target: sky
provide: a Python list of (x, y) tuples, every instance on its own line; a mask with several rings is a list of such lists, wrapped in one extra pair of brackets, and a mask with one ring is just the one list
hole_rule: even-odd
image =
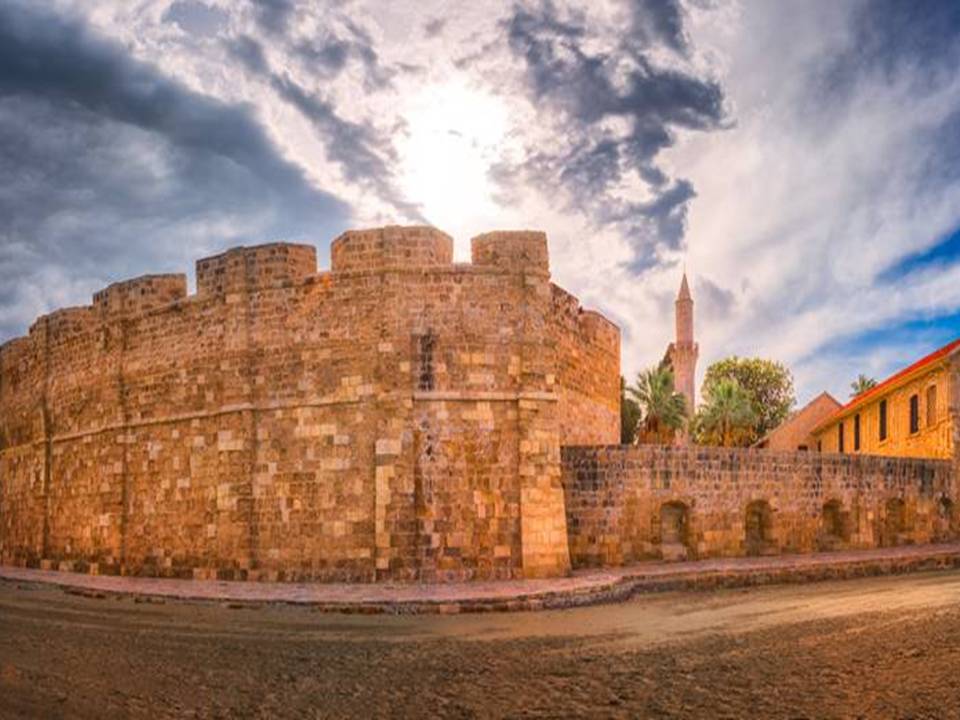
[(673, 300), (685, 267), (695, 300), (701, 377), (709, 362), (734, 354), (778, 359), (792, 370), (801, 403), (826, 389), (843, 401), (857, 373), (881, 378), (960, 335), (960, 73), (960, 2), (858, 0), (600, 0), (588, 4), (541, 0), (515, 2), (223, 0), (0, 0), (0, 342), (25, 333), (37, 316), (60, 307), (89, 304), (92, 293), (115, 281), (154, 272), (192, 272), (195, 260), (233, 246), (283, 240), (314, 243), (326, 269), (330, 241), (347, 228), (430, 223), (454, 236), (457, 259), (468, 260), (470, 236), (496, 229), (538, 229), (548, 232), (553, 279), (621, 326), (623, 371), (628, 377), (660, 360), (673, 332)]

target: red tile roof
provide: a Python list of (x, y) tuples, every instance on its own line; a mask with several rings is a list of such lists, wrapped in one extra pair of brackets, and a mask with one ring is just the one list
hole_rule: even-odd
[(899, 382), (917, 371), (946, 357), (960, 347), (960, 337), (894, 374), (867, 391), (856, 396), (829, 418), (819, 425), (813, 432), (818, 432), (839, 418), (848, 414), (853, 409), (862, 405), (871, 399), (880, 395), (896, 386)]

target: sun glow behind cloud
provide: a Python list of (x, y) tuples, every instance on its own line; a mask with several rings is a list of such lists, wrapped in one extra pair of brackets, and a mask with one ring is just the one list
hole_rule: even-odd
[(278, 239), (316, 243), (323, 259), (329, 240), (348, 227), (429, 222), (457, 238), (456, 257), (465, 259), (469, 236), (497, 228), (531, 228), (548, 232), (554, 280), (621, 325), (623, 370), (628, 375), (659, 360), (672, 335), (672, 302), (685, 259), (697, 304), (701, 365), (736, 352), (783, 360), (795, 370), (801, 400), (828, 388), (841, 395), (860, 371), (881, 376), (960, 333), (960, 253), (951, 239), (960, 227), (960, 86), (955, 71), (960, 53), (960, 5), (814, 0), (789, 6), (754, 0), (708, 3), (697, 0), (550, 0), (495, 4), (400, 0), (393, 3), (195, 0), (0, 1), (0, 218), (0, 341), (25, 332), (33, 318), (60, 305), (84, 303), (103, 284), (145, 272), (184, 270), (195, 257), (238, 244)]
[(472, 86), (461, 77), (425, 87), (412, 98), (403, 116), (408, 130), (398, 143), (401, 166), (399, 181), (410, 201), (419, 205), (424, 215), (432, 224), (453, 234), (461, 243), (466, 241), (465, 235), (479, 227), (494, 225), (500, 212), (493, 198), (494, 188), (489, 179), (489, 171), (506, 147), (510, 113), (503, 101)]

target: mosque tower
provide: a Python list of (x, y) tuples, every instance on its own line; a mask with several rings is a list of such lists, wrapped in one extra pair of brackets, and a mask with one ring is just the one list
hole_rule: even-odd
[(670, 347), (670, 364), (673, 371), (675, 389), (685, 396), (691, 416), (696, 408), (695, 385), (696, 365), (698, 357), (698, 345), (694, 341), (693, 301), (685, 272), (675, 304), (676, 340)]

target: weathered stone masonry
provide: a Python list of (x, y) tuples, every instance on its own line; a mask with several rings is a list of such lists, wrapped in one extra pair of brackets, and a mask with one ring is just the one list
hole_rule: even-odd
[(38, 319), (27, 336), (0, 346), (0, 561), (99, 572), (204, 577), (344, 580), (500, 578), (562, 574), (570, 568), (560, 462), (560, 444), (615, 442), (619, 435), (619, 330), (597, 314), (582, 311), (576, 300), (550, 283), (545, 236), (540, 233), (494, 233), (474, 238), (472, 264), (453, 264), (451, 238), (430, 228), (388, 228), (346, 233), (332, 244), (332, 271), (317, 274), (313, 247), (284, 244), (235, 249), (197, 263), (197, 295), (188, 296), (183, 275), (149, 276), (111, 286), (96, 295), (92, 306), (62, 310)]
[(571, 561), (574, 567), (619, 565), (646, 558), (672, 559), (786, 553), (803, 553), (826, 549), (859, 548), (943, 541), (958, 538), (958, 516), (955, 509), (958, 487), (953, 461), (925, 460), (744, 449), (650, 446), (564, 447), (563, 467)]
[[(546, 241), (542, 233), (491, 233), (472, 240), (472, 263), (453, 264), (451, 238), (431, 228), (390, 228), (346, 233), (331, 244), (331, 271), (317, 273), (314, 247), (284, 244), (239, 248), (197, 262), (197, 293), (189, 297), (184, 275), (147, 276), (111, 286), (95, 295), (91, 306), (61, 310), (39, 319), (27, 335), (0, 346), (0, 562), (93, 572), (249, 579), (371, 581), (533, 577), (565, 574), (571, 567), (621, 564), (645, 558), (680, 558), (797, 552), (947, 540), (958, 536), (956, 461), (701, 448), (609, 445), (619, 439), (619, 330), (550, 282)], [(950, 381), (949, 415), (956, 419), (960, 384)]]

